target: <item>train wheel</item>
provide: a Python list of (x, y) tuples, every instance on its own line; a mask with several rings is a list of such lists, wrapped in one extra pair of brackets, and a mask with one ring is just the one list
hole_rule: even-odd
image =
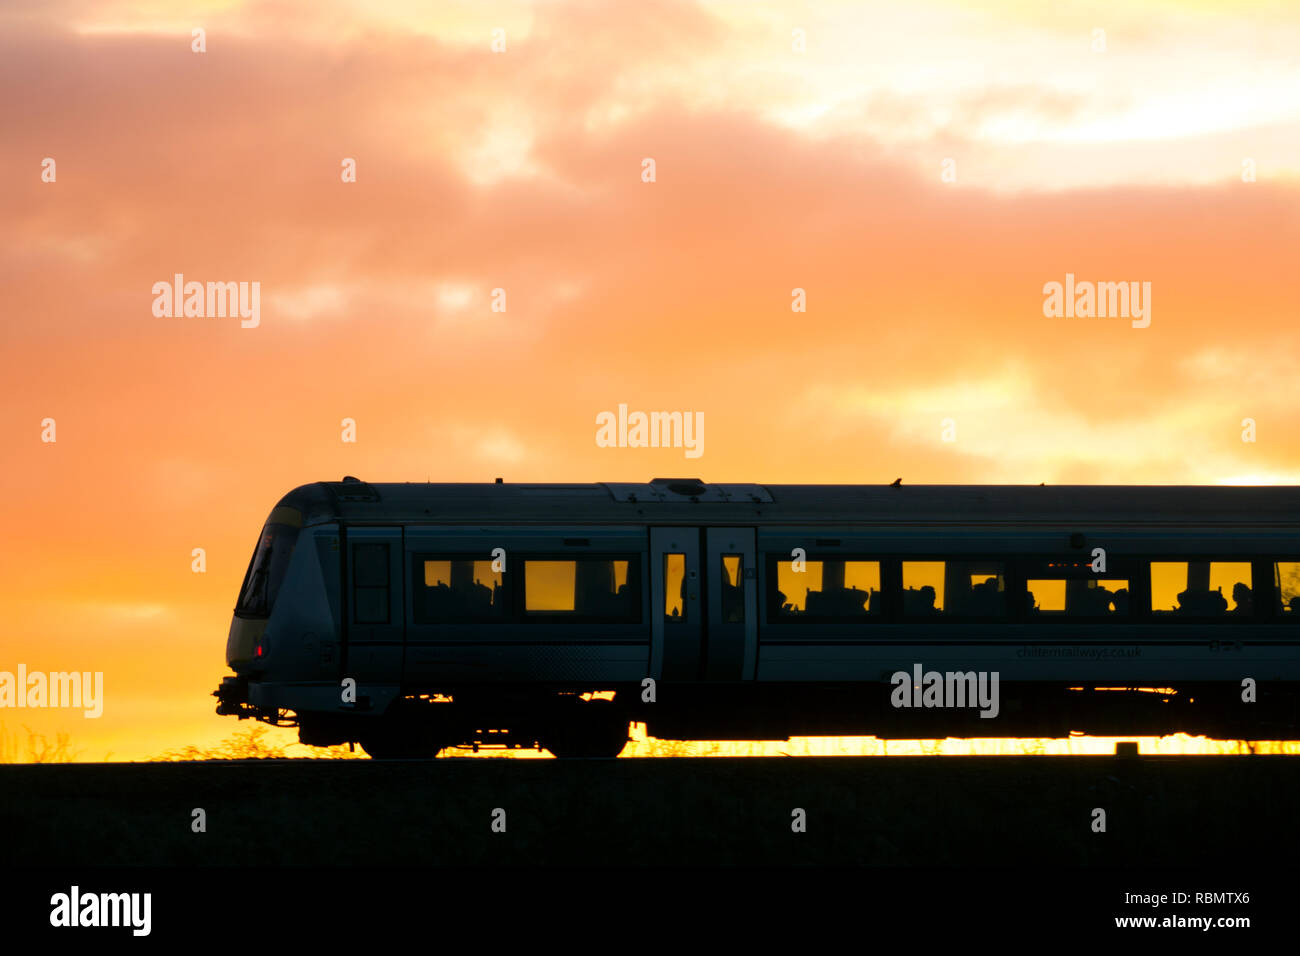
[(366, 753), (373, 759), (432, 759), (442, 747), (430, 735), (409, 727), (391, 726), (376, 727), (362, 734), (359, 741)]
[(628, 738), (628, 722), (625, 715), (608, 700), (597, 699), (582, 702), (554, 724), (542, 743), (556, 758), (615, 758), (625, 748)]

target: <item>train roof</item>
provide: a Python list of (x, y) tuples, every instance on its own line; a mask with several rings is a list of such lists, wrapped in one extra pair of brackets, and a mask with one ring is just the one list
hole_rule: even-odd
[(285, 496), (279, 504), (303, 511), (305, 524), (330, 522), (443, 524), (515, 522), (553, 524), (750, 524), (895, 523), (899, 522), (1061, 524), (1085, 521), (1094, 523), (1292, 525), (1300, 523), (1300, 486), (930, 485), (775, 485), (736, 483), (706, 483), (697, 479), (657, 479), (644, 483), (378, 483), (349, 478), (302, 485)]

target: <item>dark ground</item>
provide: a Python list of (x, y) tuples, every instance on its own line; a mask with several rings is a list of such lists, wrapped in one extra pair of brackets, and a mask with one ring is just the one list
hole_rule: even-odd
[[(453, 759), (426, 761), (319, 760), (0, 766), (0, 827), (8, 859), (48, 866), (217, 864), (418, 865), (868, 864), (894, 866), (1247, 866), (1295, 859), (1300, 845), (1300, 756), (1063, 757), (687, 758), (568, 761)], [(807, 833), (791, 832), (791, 811), (798, 806), (807, 812)], [(1106, 809), (1107, 833), (1094, 833), (1091, 826), (1093, 807)], [(191, 832), (191, 811), (206, 810), (207, 833)], [(493, 808), (506, 810), (506, 833), (491, 831)]]

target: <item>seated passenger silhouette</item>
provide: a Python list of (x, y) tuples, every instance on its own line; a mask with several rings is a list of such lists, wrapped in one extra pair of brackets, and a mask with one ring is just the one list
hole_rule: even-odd
[(832, 616), (836, 617), (865, 615), (867, 611), (865, 605), (869, 597), (868, 593), (856, 588), (840, 588), (835, 590), (809, 591), (807, 596), (806, 613), (817, 616)]
[(1002, 594), (998, 589), (998, 577), (991, 577), (980, 583), (972, 585), (971, 589), (964, 604), (964, 612), (976, 616), (991, 616), (999, 614), (1002, 608)]
[(1123, 616), (1127, 616), (1129, 612), (1129, 591), (1125, 588), (1119, 588), (1112, 595), (1112, 602), (1115, 614)]
[(604, 604), (606, 611), (610, 616), (619, 617), (624, 617), (630, 614), (633, 606), (632, 599), (632, 594), (629, 583), (625, 583), (616, 587), (613, 593), (604, 595)]
[(1231, 613), (1238, 615), (1249, 616), (1252, 612), (1253, 605), (1251, 588), (1243, 582), (1237, 582), (1234, 586), (1232, 594), (1235, 605)]
[(1194, 590), (1190, 588), (1178, 594), (1178, 612), (1194, 616), (1215, 616), (1223, 614), (1227, 609), (1227, 601), (1220, 589), (1213, 590), (1203, 589)]
[(939, 613), (935, 605), (936, 601), (936, 592), (933, 586), (925, 585), (920, 590), (921, 599), (923, 602), (923, 610), (929, 613)]
[(435, 586), (425, 588), (423, 592), (425, 617), (430, 620), (435, 620), (453, 616), (454, 608), (451, 591), (445, 582), (438, 580)]
[(932, 586), (926, 585), (918, 589), (908, 588), (903, 592), (904, 604), (904, 613), (910, 615), (929, 615), (939, 613), (935, 607), (936, 591)]
[(848, 587), (839, 592), (841, 608), (841, 613), (846, 616), (853, 616), (864, 615), (868, 613), (867, 604), (870, 598), (869, 592), (853, 587)]
[(1291, 598), (1288, 604), (1289, 611), (1293, 614), (1300, 614), (1300, 595), (1296, 595)]
[(1079, 614), (1092, 616), (1106, 616), (1110, 611), (1113, 595), (1109, 590), (1102, 586), (1094, 588), (1088, 588), (1080, 592), (1082, 596), (1081, 605), (1078, 609)]
[(470, 613), (477, 616), (488, 613), (491, 609), (493, 593), (491, 589), (484, 585), (480, 581), (476, 581), (464, 591), (465, 604)]

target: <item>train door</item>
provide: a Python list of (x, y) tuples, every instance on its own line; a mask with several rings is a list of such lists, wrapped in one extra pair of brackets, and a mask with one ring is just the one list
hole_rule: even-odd
[(652, 633), (650, 672), (653, 677), (667, 681), (695, 681), (701, 678), (703, 619), (701, 596), (700, 533), (699, 528), (650, 528), (651, 611)]
[(707, 646), (705, 656), (705, 679), (712, 681), (732, 681), (752, 679), (755, 667), (757, 636), (757, 588), (755, 530), (751, 528), (726, 528), (707, 528), (705, 566), (707, 601)]
[(403, 536), (401, 528), (350, 528), (346, 529), (345, 605), (347, 626), (344, 676), (361, 681), (399, 683), (402, 676), (405, 623), (403, 592)]

